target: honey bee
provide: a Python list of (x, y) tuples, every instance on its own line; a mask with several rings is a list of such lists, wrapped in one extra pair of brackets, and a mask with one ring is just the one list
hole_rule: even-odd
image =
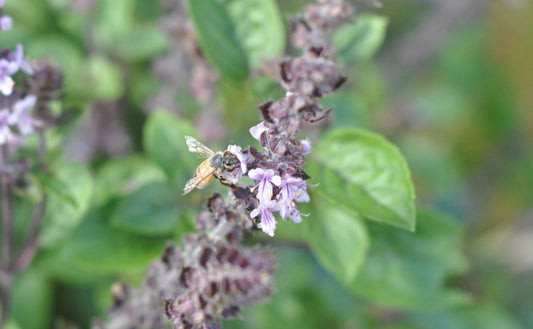
[(206, 159), (196, 169), (194, 177), (187, 182), (185, 186), (183, 195), (187, 194), (195, 188), (202, 189), (206, 187), (214, 178), (218, 179), (221, 183), (232, 187), (231, 183), (221, 176), (224, 173), (231, 171), (240, 165), (238, 158), (232, 153), (228, 151), (223, 151), (215, 152), (194, 138), (189, 136), (184, 136), (190, 152), (198, 154)]

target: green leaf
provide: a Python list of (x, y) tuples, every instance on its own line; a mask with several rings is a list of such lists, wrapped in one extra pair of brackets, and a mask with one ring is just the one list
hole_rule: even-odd
[(350, 63), (355, 61), (368, 60), (376, 53), (381, 46), (385, 38), (387, 24), (388, 24), (387, 18), (383, 16), (371, 14), (360, 14), (355, 18), (356, 23), (344, 25), (334, 35), (333, 41), (338, 50), (338, 56), (342, 58), (345, 62)]
[(135, 155), (122, 158), (118, 158), (104, 164), (98, 171), (95, 178), (96, 183), (94, 196), (96, 204), (102, 204), (115, 197), (122, 197), (134, 192), (143, 186), (155, 182), (164, 182), (166, 179), (165, 173), (153, 162), (142, 156)]
[(115, 49), (116, 43), (131, 32), (131, 30), (135, 24), (135, 1), (127, 0), (116, 0), (112, 1), (104, 1), (98, 5), (96, 36), (106, 49), (112, 51)]
[(305, 220), (307, 242), (310, 246), (313, 253), (324, 267), (334, 274), (342, 282), (350, 282), (354, 280), (365, 258), (370, 243), (368, 234), (365, 226), (362, 220), (359, 216), (341, 209), (330, 202), (313, 195), (313, 205), (310, 210), (311, 214), (309, 218)]
[(226, 5), (228, 12), (235, 27), (235, 31), (238, 38), (248, 56), (250, 66), (255, 68), (260, 66), (263, 60), (272, 58), (279, 55), (283, 54), (286, 40), (286, 36), (284, 23), (275, 0), (226, 0)]
[(156, 25), (151, 26), (139, 26), (132, 29), (127, 35), (117, 41), (114, 50), (117, 51), (120, 56), (130, 62), (136, 62), (148, 60), (156, 55), (163, 53), (168, 47), (168, 41)]
[[(107, 274), (118, 273), (126, 273), (145, 269), (147, 265), (162, 253), (166, 240), (146, 237), (116, 231), (111, 228), (107, 220), (113, 208), (111, 204), (102, 208), (93, 210), (84, 219), (83, 223), (77, 228), (66, 242), (58, 248), (59, 252), (52, 257), (53, 262), (49, 260), (48, 267), (51, 272), (60, 277), (69, 275), (70, 267), (82, 272)], [(57, 264), (63, 264), (58, 268), (53, 268)]]
[(460, 329), (483, 329), (488, 328), (513, 329), (526, 328), (515, 320), (502, 306), (480, 301), (473, 305), (469, 305), (465, 307), (457, 308), (440, 312), (414, 314), (413, 318), (416, 323), (420, 324), (422, 328), (445, 329), (449, 328)]
[(357, 293), (379, 304), (396, 309), (409, 310), (427, 310), (438, 309), (468, 302), (468, 297), (463, 293), (445, 288), (444, 281), (449, 275), (459, 274), (466, 270), (467, 264), (464, 256), (461, 251), (460, 241), (463, 234), (462, 226), (456, 221), (438, 213), (424, 210), (418, 213), (418, 231), (414, 233), (392, 229), (385, 226), (369, 223), (369, 232), (372, 239), (370, 251), (355, 281), (348, 283)]
[(64, 188), (61, 194), (50, 194), (47, 201), (43, 221), (43, 225), (40, 237), (40, 241), (43, 246), (48, 247), (55, 245), (63, 238), (71, 232), (73, 228), (77, 226), (88, 207), (91, 197), (93, 189), (93, 180), (86, 166), (79, 163), (64, 163), (60, 162), (54, 166), (54, 175), (52, 179), (58, 180), (58, 184)]
[(156, 183), (145, 186), (130, 195), (119, 201), (111, 217), (111, 223), (112, 227), (125, 232), (147, 236), (168, 236), (174, 234), (179, 220), (179, 210), (177, 206), (177, 197), (181, 192), (169, 187), (166, 184)]
[[(102, 56), (93, 56), (88, 58), (87, 62), (84, 67), (84, 74), (83, 78), (85, 90), (84, 94), (89, 98), (102, 101), (116, 99), (120, 97), (124, 94), (124, 85), (122, 79), (122, 74), (118, 67), (115, 65), (108, 59)], [(90, 85), (90, 89), (86, 87)]]
[(338, 129), (328, 134), (312, 153), (313, 162), (310, 163), (308, 171), (320, 184), (316, 191), (322, 194), (335, 204), (374, 220), (410, 230), (414, 230), (415, 224), (414, 190), (406, 163), (397, 148), (380, 136), (364, 130), (354, 129)]
[(12, 308), (13, 316), (19, 326), (26, 329), (38, 329), (50, 327), (53, 307), (53, 292), (50, 283), (46, 281), (42, 274), (38, 273), (33, 270), (29, 270), (18, 276), (14, 282), (12, 300)]
[(196, 166), (200, 163), (195, 155), (189, 152), (184, 138), (186, 135), (197, 136), (194, 127), (185, 120), (181, 121), (168, 112), (158, 111), (151, 115), (144, 127), (144, 146), (149, 156), (160, 166), (170, 179), (172, 183), (181, 188), (185, 185), (186, 181), (193, 176)]
[(202, 51), (213, 66), (217, 68), (222, 75), (234, 81), (242, 81), (248, 77), (248, 61), (245, 53), (237, 38), (235, 28), (224, 5), (220, 1), (214, 0), (205, 0), (201, 1), (193, 0), (187, 0), (187, 4), (188, 12), (194, 24), (194, 29), (197, 34)]

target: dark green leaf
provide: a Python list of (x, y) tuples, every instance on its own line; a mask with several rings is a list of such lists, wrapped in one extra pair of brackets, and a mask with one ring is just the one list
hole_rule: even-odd
[(341, 282), (350, 282), (354, 280), (366, 256), (369, 245), (369, 239), (365, 225), (360, 217), (343, 209), (336, 206), (330, 202), (317, 196), (313, 195), (310, 218), (306, 219), (304, 224), (307, 228), (307, 242), (310, 246), (313, 253), (325, 268), (336, 275)]
[[(69, 239), (62, 245), (49, 261), (47, 265), (50, 271), (59, 277), (68, 277), (76, 272), (71, 273), (71, 267), (85, 274), (90, 273), (124, 273), (141, 270), (162, 253), (166, 240), (139, 236), (115, 231), (109, 226), (108, 219), (112, 206), (97, 209), (88, 214), (81, 225), (74, 231)], [(57, 268), (56, 264), (63, 265)]]
[(153, 162), (148, 159), (141, 156), (131, 156), (115, 159), (111, 162), (105, 163), (99, 170), (96, 175), (96, 183), (94, 196), (96, 204), (101, 204), (106, 202), (111, 198), (118, 197), (122, 197), (131, 193), (143, 186), (155, 182), (163, 182), (166, 180), (165, 173)]
[(263, 60), (272, 58), (282, 54), (285, 46), (285, 27), (280, 13), (275, 0), (226, 0), (226, 5), (228, 12), (235, 27), (236, 34), (239, 40), (247, 54), (250, 66), (255, 67), (260, 66)]
[[(56, 244), (63, 238), (70, 233), (73, 228), (77, 226), (88, 207), (93, 191), (93, 180), (86, 166), (79, 163), (63, 163), (61, 162), (54, 166), (54, 171), (60, 184), (64, 186), (64, 190), (61, 195), (54, 194), (50, 194), (46, 204), (45, 212), (43, 220), (43, 226), (40, 237), (41, 244), (45, 246), (51, 246)], [(67, 195), (70, 197), (63, 196)]]
[(464, 256), (460, 250), (460, 242), (463, 231), (461, 225), (454, 220), (435, 212), (421, 211), (418, 214), (418, 229), (414, 234), (380, 225), (369, 223), (369, 231), (372, 241), (370, 251), (355, 281), (349, 284), (357, 293), (375, 302), (392, 308), (408, 310), (423, 310), (438, 309), (466, 302), (468, 298), (465, 294), (458, 291), (446, 289), (443, 281), (450, 275), (461, 273), (465, 270), (467, 266)]
[(324, 195), (334, 203), (371, 219), (414, 231), (415, 222), (414, 190), (406, 163), (396, 147), (377, 134), (362, 130), (354, 129), (339, 129), (328, 134), (312, 153), (313, 162), (310, 163), (308, 171), (321, 185), (315, 191)]
[(196, 156), (189, 152), (184, 138), (186, 135), (197, 136), (192, 125), (185, 121), (181, 121), (171, 114), (163, 111), (159, 111), (152, 114), (145, 125), (144, 130), (144, 146), (152, 160), (154, 160), (165, 172), (170, 179), (172, 183), (181, 189), (185, 185), (186, 181), (192, 177), (196, 167), (200, 162)]
[(41, 274), (31, 270), (29, 270), (17, 277), (14, 283), (12, 299), (12, 306), (13, 316), (19, 326), (25, 329), (37, 329), (48, 328), (51, 324), (53, 305), (53, 293), (51, 285)]
[(378, 15), (370, 14), (360, 14), (355, 18), (356, 24), (347, 24), (336, 31), (333, 41), (338, 50), (338, 55), (346, 62), (350, 62), (370, 59), (377, 51), (385, 39), (386, 29), (388, 23), (387, 18)]
[(223, 3), (216, 0), (205, 0), (201, 1), (193, 0), (187, 0), (187, 6), (189, 15), (193, 20), (195, 32), (197, 33), (199, 43), (203, 52), (213, 66), (217, 68), (222, 75), (234, 81), (241, 81), (247, 78), (248, 74), (248, 61), (245, 53), (237, 38), (235, 28)]
[(145, 186), (130, 195), (119, 201), (111, 217), (111, 223), (112, 227), (125, 232), (147, 236), (168, 236), (173, 235), (178, 223), (179, 217), (179, 210), (177, 206), (177, 198), (180, 194), (181, 190), (174, 189), (165, 184), (158, 183)]

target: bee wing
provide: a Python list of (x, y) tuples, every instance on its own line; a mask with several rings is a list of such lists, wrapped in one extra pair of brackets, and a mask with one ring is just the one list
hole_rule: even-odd
[(189, 151), (198, 154), (202, 156), (202, 157), (209, 158), (215, 155), (216, 153), (200, 142), (194, 138), (190, 136), (185, 136), (186, 144), (188, 145)]
[(188, 181), (185, 186), (183, 195), (187, 194), (195, 188), (206, 179), (216, 172), (216, 170), (217, 169), (213, 168), (201, 176), (195, 176)]

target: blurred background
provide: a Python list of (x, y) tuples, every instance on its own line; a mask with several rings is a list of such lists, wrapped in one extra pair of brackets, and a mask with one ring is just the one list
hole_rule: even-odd
[[(377, 15), (379, 49), (356, 57), (351, 51), (338, 52), (350, 81), (340, 91), (325, 98), (323, 103), (335, 107), (327, 128), (360, 126), (381, 133), (398, 146), (408, 162), (415, 185), (419, 206), (436, 209), (455, 219), (462, 232), (449, 248), (460, 250), (465, 263), (445, 277), (445, 284), (468, 293), (471, 304), (437, 310), (393, 309), (348, 292), (303, 248), (278, 247), (281, 258), (277, 292), (271, 303), (246, 310), (243, 321), (227, 321), (226, 328), (533, 328), (533, 147), (533, 2), (528, 0), (383, 0), (381, 9), (368, 2), (357, 2), (358, 14)], [(162, 180), (163, 173), (143, 157), (158, 139), (147, 141), (144, 134), (156, 127), (145, 124), (155, 110), (171, 111), (181, 123), (198, 129), (201, 139), (214, 146), (236, 141), (252, 143), (247, 130), (260, 120), (254, 105), (283, 94), (272, 78), (252, 71), (250, 82), (238, 88), (220, 79), (191, 42), (192, 30), (180, 1), (116, 0), (6, 0), (5, 12), (14, 18), (14, 29), (0, 34), (0, 47), (12, 47), (21, 42), (27, 56), (38, 59), (47, 57), (60, 66), (65, 74), (65, 98), (62, 105), (69, 110), (68, 123), (52, 135), (52, 144), (64, 151), (68, 160), (87, 164), (95, 185), (91, 187), (93, 204), (104, 205), (112, 198), (132, 194), (133, 189), (112, 190), (118, 179), (114, 167), (127, 167), (136, 184)], [(149, 236), (141, 241), (128, 237), (112, 238), (120, 246), (135, 244), (135, 248), (105, 260), (108, 251), (118, 246), (86, 238), (82, 246), (69, 244), (97, 226), (83, 226), (88, 217), (101, 215), (84, 211), (76, 225), (61, 224), (74, 232), (62, 240), (52, 233), (44, 236), (43, 249), (32, 266), (20, 277), (14, 299), (14, 315), (20, 328), (89, 328), (93, 316), (103, 317), (111, 302), (109, 286), (118, 279), (139, 283), (149, 262), (158, 257), (168, 236)], [(283, 20), (294, 16), (310, 1), (282, 0), (277, 2)], [(185, 219), (193, 218), (202, 200), (199, 196), (194, 207), (182, 207), (177, 233), (192, 227)], [(195, 159), (189, 159), (175, 180), (177, 186), (193, 172)], [(83, 257), (82, 263), (72, 263), (72, 257)], [(274, 46), (293, 51), (282, 42)], [(177, 240), (181, 233), (171, 235)]]

